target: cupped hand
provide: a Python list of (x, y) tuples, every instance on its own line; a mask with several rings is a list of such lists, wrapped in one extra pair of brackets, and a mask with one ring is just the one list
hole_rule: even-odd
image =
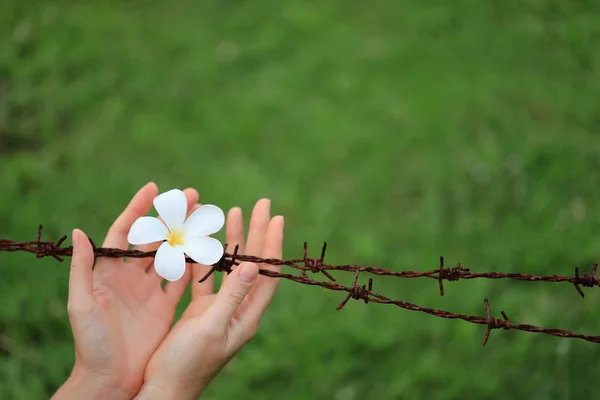
[[(196, 264), (187, 267), (193, 270), (192, 299), (183, 314), (152, 357), (146, 369), (143, 388), (136, 399), (165, 398), (196, 399), (214, 377), (246, 343), (255, 336), (261, 318), (274, 295), (279, 279), (258, 275), (258, 265), (251, 263), (242, 263), (224, 278), (219, 293), (214, 293), (212, 276), (202, 283), (197, 283), (208, 271), (209, 267)], [(284, 220), (282, 216), (270, 217), (270, 200), (262, 199), (255, 205), (251, 218), (247, 243), (244, 239), (244, 229), (241, 210), (234, 207), (228, 214), (226, 228), (228, 252), (232, 253), (235, 246), (239, 245), (238, 254), (253, 255), (265, 258), (281, 258), (282, 254)], [(280, 267), (261, 264), (261, 268), (279, 271)]]
[[(180, 280), (168, 283), (162, 288), (162, 279), (153, 268), (153, 258), (121, 259), (100, 258), (94, 267), (93, 249), (86, 235), (81, 230), (73, 230), (73, 255), (70, 274), (68, 304), (68, 311), (75, 342), (75, 363), (71, 376), (65, 385), (56, 394), (54, 398), (73, 398), (66, 393), (72, 393), (70, 386), (93, 386), (97, 393), (111, 393), (110, 398), (122, 397), (131, 399), (138, 393), (143, 381), (144, 371), (149, 360), (167, 334), (174, 318), (176, 307), (191, 278), (191, 272), (187, 272)], [(153, 200), (158, 194), (158, 187), (151, 182), (138, 191), (124, 211), (113, 223), (102, 246), (123, 249), (128, 249), (127, 235), (131, 226), (136, 219), (147, 214), (152, 208)], [(192, 189), (185, 189), (188, 206), (188, 215), (198, 200), (198, 193)], [(156, 250), (158, 244), (135, 247), (139, 250), (148, 251)]]

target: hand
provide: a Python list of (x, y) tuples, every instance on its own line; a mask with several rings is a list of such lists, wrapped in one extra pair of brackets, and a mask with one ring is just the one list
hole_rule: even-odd
[[(93, 269), (94, 256), (92, 247), (86, 235), (81, 230), (73, 230), (73, 255), (70, 274), (68, 304), (68, 312), (74, 336), (76, 354), (74, 367), (70, 378), (55, 395), (53, 399), (94, 398), (134, 398), (142, 385), (144, 372), (148, 361), (168, 332), (174, 318), (176, 307), (191, 278), (191, 272), (187, 272), (180, 280), (167, 283), (163, 291), (161, 287), (162, 278), (154, 271), (152, 258), (131, 258), (126, 261), (119, 259), (100, 258)], [(154, 198), (158, 195), (158, 187), (150, 182), (137, 192), (127, 207), (110, 228), (102, 247), (128, 249), (127, 234), (136, 219), (147, 214), (152, 207)], [(198, 200), (198, 193), (192, 189), (185, 189), (188, 206), (188, 215)], [(157, 244), (136, 247), (137, 250), (148, 251), (156, 250)]]
[[(278, 285), (278, 279), (258, 275), (258, 267), (251, 263), (242, 263), (224, 278), (219, 293), (213, 293), (213, 276), (202, 283), (197, 282), (209, 271), (208, 267), (196, 264), (186, 267), (193, 270), (192, 300), (178, 321), (152, 357), (146, 370), (143, 386), (136, 399), (158, 398), (163, 399), (196, 399), (214, 377), (244, 345), (255, 336), (261, 318), (272, 298)], [(281, 258), (283, 237), (284, 219), (280, 215), (270, 219), (270, 200), (262, 199), (256, 204), (251, 217), (248, 241), (244, 243), (244, 230), (241, 210), (235, 207), (228, 213), (226, 231), (229, 254), (239, 244), (238, 254), (252, 255), (268, 258)], [(279, 271), (281, 267), (261, 265), (261, 268)]]

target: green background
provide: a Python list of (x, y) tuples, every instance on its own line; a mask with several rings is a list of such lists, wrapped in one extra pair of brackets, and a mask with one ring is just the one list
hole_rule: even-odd
[[(329, 243), (328, 262), (367, 264), (397, 270), (431, 270), (443, 254), (450, 265), (459, 262), (477, 272), (493, 271), (572, 275), (575, 265), (587, 272), (600, 255), (598, 201), (600, 193), (600, 1), (433, 0), (313, 1), (308, 0), (75, 2), (7, 0), (0, 13), (0, 237), (32, 241), (41, 222), (47, 239), (56, 239), (78, 226), (98, 242), (136, 190), (152, 179), (162, 191), (192, 186), (198, 189), (203, 203), (243, 207), (246, 221), (256, 199), (271, 197), (274, 213), (286, 216), (285, 258), (299, 258), (305, 239), (314, 257), (325, 239)], [(487, 347), (480, 346), (485, 326), (443, 319), (388, 306), (353, 301), (337, 313), (342, 294), (283, 281), (255, 337), (214, 381), (203, 397), (209, 399), (593, 399), (600, 369), (598, 344), (514, 331), (494, 331)], [(73, 359), (73, 345), (66, 311), (68, 264), (21, 253), (0, 253), (0, 399), (47, 399), (69, 374)], [(483, 297), (488, 297), (496, 317), (503, 309), (513, 321), (600, 335), (600, 290), (587, 289), (584, 301), (570, 284), (475, 280), (446, 283), (446, 296), (440, 298), (436, 281), (375, 278), (375, 290), (391, 297), (464, 314), (484, 316)], [(352, 275), (337, 273), (338, 279), (349, 285)]]

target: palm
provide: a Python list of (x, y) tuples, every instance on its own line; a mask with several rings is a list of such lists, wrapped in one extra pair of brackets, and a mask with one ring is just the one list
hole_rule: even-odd
[[(122, 260), (101, 258), (95, 265), (93, 272), (93, 295), (96, 306), (85, 321), (80, 322), (78, 327), (80, 332), (91, 331), (90, 335), (80, 335), (78, 347), (83, 351), (77, 351), (82, 364), (90, 370), (99, 370), (118, 375), (137, 391), (142, 381), (145, 367), (149, 359), (166, 335), (173, 320), (176, 306), (189, 282), (192, 273), (186, 273), (178, 282), (170, 282), (162, 289), (162, 278), (154, 271), (152, 259), (147, 258)], [(126, 236), (135, 220), (150, 211), (153, 198), (157, 196), (158, 188), (153, 183), (143, 187), (134, 197), (128, 206), (111, 227), (102, 246), (125, 249), (128, 247)], [(188, 211), (192, 211), (198, 200), (198, 194), (194, 189), (184, 190), (188, 203)], [(136, 246), (137, 250), (148, 251), (155, 250), (158, 244)], [(95, 349), (92, 353), (83, 349)]]
[(212, 371), (216, 369), (212, 364), (213, 359), (219, 360), (222, 349), (207, 342), (198, 337), (198, 331), (208, 326), (202, 317), (206, 312), (215, 299), (215, 295), (207, 295), (193, 300), (152, 356), (146, 368), (144, 377), (144, 381), (153, 381), (159, 376), (163, 375), (161, 368), (162, 366), (176, 363), (188, 370), (194, 367), (195, 354), (202, 354), (205, 361), (203, 368), (198, 368), (193, 372), (203, 380), (208, 381), (213, 377), (210, 373), (203, 373), (202, 370)]
[[(271, 299), (277, 286), (277, 280), (260, 276), (229, 322), (225, 335), (218, 334), (216, 340), (207, 340), (211, 335), (215, 339), (210, 312), (212, 306), (218, 302), (218, 293), (214, 293), (214, 281), (212, 275), (202, 284), (197, 283), (208, 270), (206, 266), (195, 264), (187, 268), (193, 272), (192, 289), (192, 300), (178, 321), (152, 357), (146, 370), (145, 381), (152, 381), (160, 376), (171, 375), (176, 376), (175, 370), (186, 376), (194, 375), (196, 380), (209, 381), (214, 375), (245, 342), (253, 336), (261, 316)], [(270, 218), (270, 201), (261, 199), (256, 205), (252, 214), (247, 244), (244, 237), (244, 230), (241, 211), (238, 207), (233, 209), (228, 213), (226, 230), (228, 247), (227, 251), (232, 253), (234, 246), (239, 245), (239, 253), (258, 256), (276, 258), (280, 257), (283, 237), (283, 218)], [(170, 371), (164, 371), (166, 365), (178, 365), (175, 369)], [(280, 270), (275, 266), (261, 265), (261, 268)], [(223, 284), (227, 281), (228, 276), (223, 276)], [(202, 358), (202, 364), (198, 365), (198, 358)]]
[(124, 365), (141, 374), (148, 360), (168, 331), (174, 317), (174, 305), (169, 301), (157, 278), (140, 268), (135, 268), (122, 261), (115, 262), (108, 259), (107, 265), (103, 265), (99, 262), (97, 267), (103, 272), (102, 284), (97, 291), (97, 297), (101, 296), (113, 303), (107, 316), (109, 320), (105, 326), (110, 327), (115, 331), (112, 337), (119, 342), (114, 344), (113, 348), (122, 349), (117, 357), (122, 359)]

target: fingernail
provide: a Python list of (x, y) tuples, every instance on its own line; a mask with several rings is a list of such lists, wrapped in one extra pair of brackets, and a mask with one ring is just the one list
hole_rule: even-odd
[(240, 279), (245, 283), (249, 283), (253, 282), (256, 278), (258, 274), (258, 269), (255, 264), (251, 263), (247, 263), (243, 265), (242, 266), (239, 275)]
[(271, 199), (267, 198), (263, 198), (258, 201), (265, 203), (266, 205), (266, 207), (270, 208), (271, 206)]
[(72, 232), (72, 238), (73, 246), (76, 247), (78, 246), (78, 241), (79, 241), (77, 233), (76, 235), (76, 230), (75, 228)]

